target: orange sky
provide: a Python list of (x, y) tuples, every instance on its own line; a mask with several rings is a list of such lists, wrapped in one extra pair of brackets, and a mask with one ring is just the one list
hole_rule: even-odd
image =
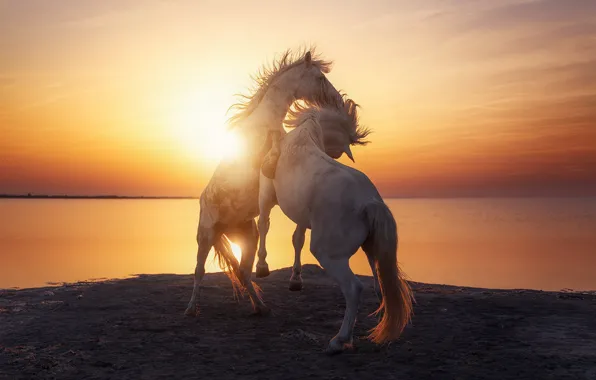
[(46, 193), (148, 195), (199, 195), (217, 162), (216, 141), (221, 138), (226, 109), (234, 100), (233, 94), (245, 90), (258, 67), (284, 49), (315, 42), (325, 57), (336, 61), (329, 79), (362, 105), (361, 122), (374, 130), (371, 145), (354, 149), (358, 168), (366, 172), (387, 196), (563, 194), (596, 193), (596, 2), (590, 0), (395, 1), (351, 2), (342, 0), (277, 2), (169, 1), (106, 0), (102, 1), (0, 1), (0, 193)]

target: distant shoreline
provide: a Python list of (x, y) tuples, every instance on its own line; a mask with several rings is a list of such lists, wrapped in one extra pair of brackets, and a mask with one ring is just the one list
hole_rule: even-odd
[[(59, 195), (37, 194), (0, 194), (0, 199), (88, 199), (90, 200), (95, 199), (102, 200), (111, 199), (132, 200), (136, 199), (143, 200), (157, 200), (161, 199), (168, 200), (198, 200), (200, 196), (137, 196), (115, 195)], [(555, 199), (592, 198), (596, 197), (596, 193), (592, 194), (540, 194), (500, 195), (487, 195), (489, 194), (451, 196), (447, 195), (428, 196), (424, 195), (414, 196), (384, 196), (385, 199), (483, 199), (487, 198), (500, 199), (513, 199), (517, 198), (540, 199)]]
[(0, 199), (199, 199), (199, 197), (187, 196), (130, 196), (108, 195), (93, 195), (89, 196), (83, 195), (44, 195), (28, 194), (24, 195), (20, 194), (12, 195), (14, 194), (0, 194)]

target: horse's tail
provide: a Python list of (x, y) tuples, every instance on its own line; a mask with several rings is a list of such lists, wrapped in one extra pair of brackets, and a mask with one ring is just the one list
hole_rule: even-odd
[[(227, 275), (230, 278), (235, 296), (242, 295), (246, 288), (245, 284), (243, 283), (241, 270), (240, 269), (240, 265), (233, 253), (229, 239), (223, 233), (215, 242), (213, 247), (215, 252), (215, 257), (218, 261), (220, 267)], [(251, 281), (257, 297), (262, 300), (261, 297), (261, 288), (255, 283)], [(254, 308), (254, 299), (250, 299)]]
[(214, 246), (215, 257), (218, 261), (220, 267), (227, 275), (230, 278), (233, 288), (235, 296), (243, 292), (244, 288), (241, 280), (240, 265), (233, 253), (229, 239), (222, 233), (219, 238), (215, 241)]
[(383, 312), (381, 320), (370, 332), (369, 338), (376, 343), (383, 343), (398, 338), (410, 320), (413, 310), (413, 293), (406, 280), (404, 274), (399, 268), (397, 261), (397, 247), (398, 239), (396, 222), (389, 208), (381, 201), (375, 201), (366, 205), (364, 210), (369, 226), (369, 236), (364, 246), (368, 254), (372, 256), (377, 270), (382, 297), (382, 302), (375, 314)]

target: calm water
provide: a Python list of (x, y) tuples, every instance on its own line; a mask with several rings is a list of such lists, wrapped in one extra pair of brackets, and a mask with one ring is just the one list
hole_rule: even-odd
[[(403, 268), (414, 281), (500, 288), (529, 288), (551, 290), (565, 288), (596, 290), (596, 198), (553, 199), (391, 199), (387, 201), (397, 219), (400, 236), (399, 259)], [(198, 200), (0, 200), (0, 287), (28, 287), (41, 286), (49, 282), (75, 281), (84, 279), (122, 277), (139, 273), (190, 273), (194, 270), (196, 225), (198, 221)], [(290, 266), (294, 257), (290, 240), (294, 225), (276, 208), (273, 213), (269, 240), (269, 262), (272, 269)], [(352, 258), (352, 267), (356, 273), (370, 274), (364, 254), (360, 251)], [(303, 263), (317, 262), (306, 250), (303, 254)], [(208, 259), (208, 271), (218, 270), (213, 262)]]

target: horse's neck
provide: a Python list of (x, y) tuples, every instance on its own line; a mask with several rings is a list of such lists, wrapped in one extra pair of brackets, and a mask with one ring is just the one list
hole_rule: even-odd
[(319, 149), (324, 152), (325, 150), (323, 134), (323, 131), (318, 121), (314, 120), (306, 126), (311, 138), (314, 145)]
[(257, 127), (253, 130), (259, 130), (259, 133), (263, 133), (264, 130), (275, 130), (285, 132), (283, 128), (283, 122), (290, 107), (294, 100), (295, 100), (291, 91), (283, 86), (272, 85), (268, 90), (256, 109), (252, 114), (249, 122)]
[(286, 144), (290, 149), (301, 148), (307, 148), (318, 149), (324, 152), (324, 141), (321, 126), (313, 119), (309, 119), (304, 122), (293, 131), (289, 133)]

